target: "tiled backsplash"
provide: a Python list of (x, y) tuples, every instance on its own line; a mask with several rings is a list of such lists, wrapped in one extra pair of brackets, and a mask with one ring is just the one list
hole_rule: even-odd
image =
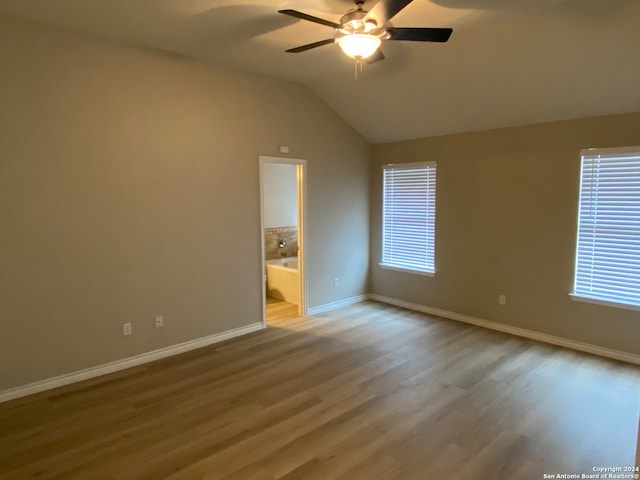
[[(298, 253), (298, 226), (291, 226), (289, 227), (265, 228), (265, 260), (271, 260), (286, 257), (297, 257)], [(279, 245), (282, 240), (285, 244), (284, 247), (280, 247)]]

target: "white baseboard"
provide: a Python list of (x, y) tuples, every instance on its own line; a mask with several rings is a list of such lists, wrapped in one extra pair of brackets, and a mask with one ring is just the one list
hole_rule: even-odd
[(368, 294), (370, 299), (376, 301), (424, 313), (449, 319), (533, 340), (613, 359), (633, 364), (640, 365), (640, 355), (630, 353), (581, 342), (508, 325), (479, 318), (431, 307), (401, 300), (376, 294)]
[(315, 315), (326, 312), (342, 307), (351, 305), (362, 302), (368, 299), (370, 296), (365, 294), (352, 297), (338, 301), (322, 305), (308, 309), (308, 315)]
[(261, 322), (220, 333), (156, 350), (135, 356), (75, 372), (17, 387), (0, 392), (0, 403), (52, 389), (115, 372), (200, 348), (263, 329), (265, 325)]
[[(356, 296), (309, 309), (308, 315), (315, 315), (370, 299), (376, 301), (489, 329), (550, 344), (630, 363), (640, 366), (640, 355), (611, 349), (508, 325), (462, 314), (375, 294)], [(262, 322), (250, 325), (175, 345), (94, 367), (2, 391), (0, 391), (0, 403), (52, 389), (115, 372), (214, 344), (266, 328)]]

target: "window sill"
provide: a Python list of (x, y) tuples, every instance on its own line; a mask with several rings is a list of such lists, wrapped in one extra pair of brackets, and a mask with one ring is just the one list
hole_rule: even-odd
[(579, 295), (575, 294), (568, 294), (574, 302), (575, 301), (594, 304), (603, 306), (607, 306), (616, 308), (636, 311), (640, 311), (640, 306), (598, 299)]
[(381, 263), (379, 263), (379, 266), (384, 269), (414, 274), (423, 276), (434, 277), (436, 272), (431, 272), (424, 270), (420, 270), (401, 267), (394, 266)]

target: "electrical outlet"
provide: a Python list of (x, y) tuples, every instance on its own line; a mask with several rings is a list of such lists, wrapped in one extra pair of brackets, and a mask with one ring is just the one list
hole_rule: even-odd
[(507, 302), (506, 296), (501, 294), (502, 295), (499, 295), (498, 301), (499, 305), (504, 306), (506, 306), (506, 302)]
[(123, 334), (124, 336), (128, 336), (132, 334), (132, 324), (128, 322), (123, 324)]
[(334, 287), (340, 287), (340, 279), (339, 277), (335, 277), (334, 280)]
[(156, 315), (155, 318), (155, 324), (156, 328), (162, 328), (164, 325), (164, 320), (163, 315)]

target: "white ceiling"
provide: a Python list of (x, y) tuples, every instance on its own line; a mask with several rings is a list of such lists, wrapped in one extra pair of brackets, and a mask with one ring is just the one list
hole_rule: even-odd
[[(304, 83), (373, 144), (443, 134), (605, 114), (640, 111), (640, 0), (415, 0), (393, 19), (393, 26), (454, 27), (449, 43), (384, 42), (385, 61), (366, 66), (358, 80), (354, 80), (354, 65), (334, 44), (300, 54), (286, 54), (284, 49), (332, 37), (333, 29), (278, 14), (278, 9), (291, 8), (337, 22), (354, 4), (347, 0), (247, 0), (127, 0), (0, 0), (0, 13), (35, 20), (70, 29), (98, 35), (294, 81)], [(364, 5), (367, 10), (376, 2), (370, 0)]]

